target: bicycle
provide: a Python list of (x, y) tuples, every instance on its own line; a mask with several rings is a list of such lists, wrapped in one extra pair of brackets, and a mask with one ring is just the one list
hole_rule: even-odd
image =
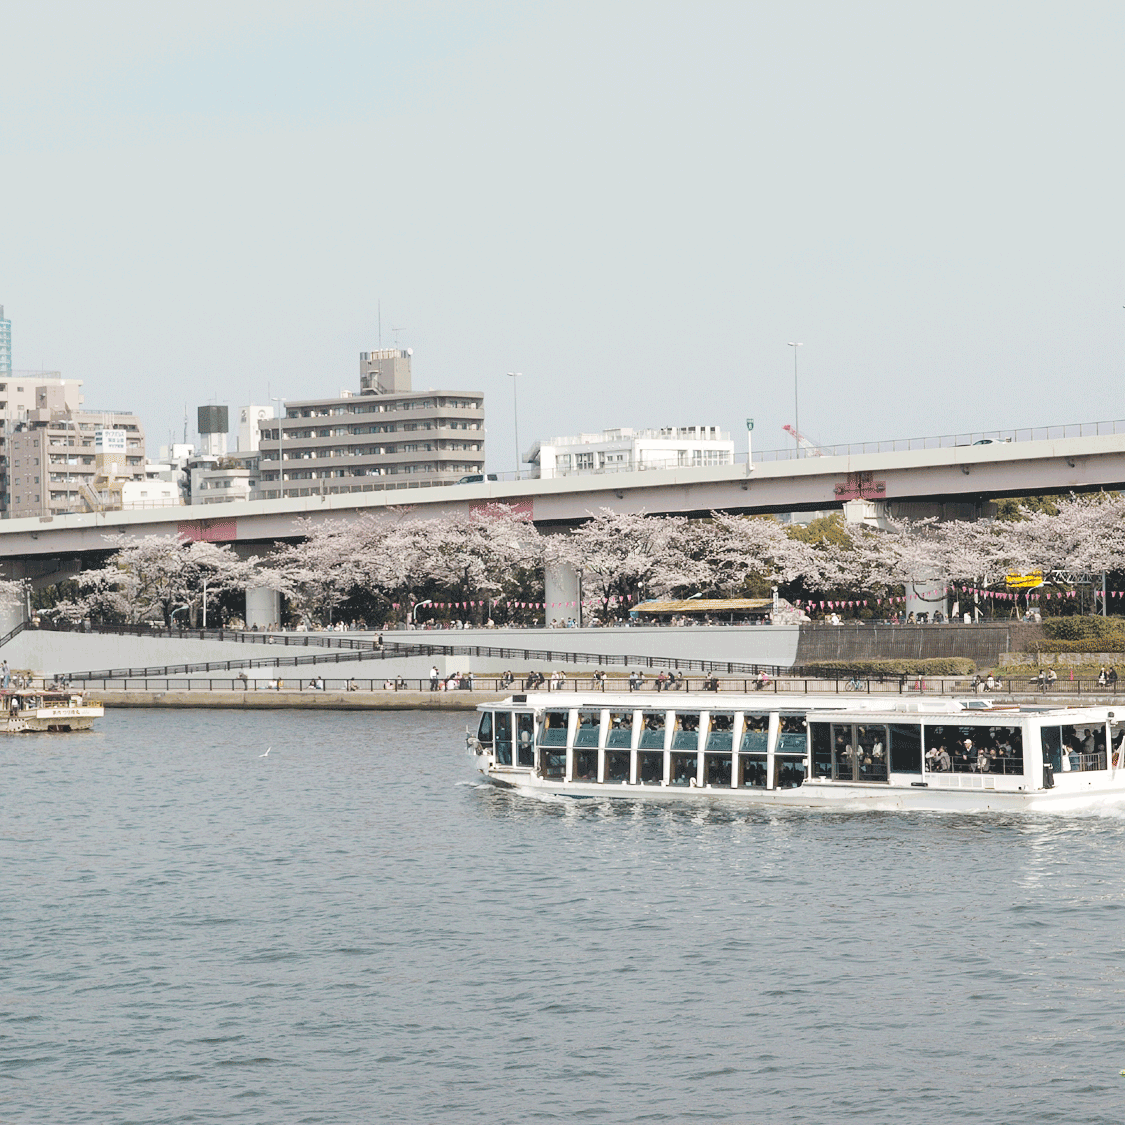
[(866, 691), (866, 684), (860, 680), (857, 676), (853, 676), (845, 682), (845, 691)]

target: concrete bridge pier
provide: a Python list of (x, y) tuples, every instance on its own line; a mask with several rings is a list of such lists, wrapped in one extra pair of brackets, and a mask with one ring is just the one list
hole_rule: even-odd
[[(548, 626), (556, 622), (564, 622), (569, 618), (573, 618), (577, 621), (581, 621), (580, 592), (580, 581), (578, 572), (571, 564), (555, 561), (544, 566), (545, 619)], [(568, 607), (567, 602), (574, 603)]]
[(245, 618), (247, 628), (269, 629), (280, 624), (281, 619), (280, 592), (267, 587), (247, 587), (245, 594), (246, 611)]

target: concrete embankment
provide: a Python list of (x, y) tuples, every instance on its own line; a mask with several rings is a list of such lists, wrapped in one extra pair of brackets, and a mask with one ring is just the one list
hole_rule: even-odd
[(479, 703), (503, 697), (510, 693), (401, 691), (397, 692), (296, 691), (164, 690), (94, 690), (90, 698), (102, 702), (106, 708), (126, 707), (131, 708), (196, 708), (262, 710), (275, 709), (337, 710), (417, 710), (472, 711)]
[[(102, 702), (106, 708), (203, 708), (257, 710), (284, 709), (326, 710), (413, 710), (472, 711), (481, 703), (504, 699), (519, 688), (515, 686), (500, 692), (464, 691), (443, 692), (415, 691), (327, 691), (161, 690), (94, 690), (89, 693), (90, 700)], [(990, 697), (991, 704), (998, 709), (1023, 705), (1058, 707), (1113, 706), (1120, 703), (1125, 707), (1125, 699), (1111, 693), (1043, 695), (1030, 692)], [(787, 701), (799, 708), (805, 695), (799, 688), (776, 695), (770, 692), (761, 695), (763, 709), (780, 706), (784, 710)], [(663, 707), (675, 708), (678, 694), (646, 691), (637, 695), (638, 706), (654, 707), (657, 699)], [(903, 698), (898, 691), (890, 689), (857, 695), (840, 695), (842, 705), (853, 699), (884, 697), (890, 700)], [(969, 698), (967, 691), (926, 694), (925, 699)], [(822, 697), (832, 692), (834, 685), (826, 684), (819, 688), (813, 683), (809, 693)], [(548, 705), (550, 694), (535, 694), (536, 705)], [(722, 691), (715, 699), (724, 698)]]

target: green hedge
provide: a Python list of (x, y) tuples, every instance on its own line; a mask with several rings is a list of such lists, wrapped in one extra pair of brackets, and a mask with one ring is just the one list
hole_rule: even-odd
[(1028, 643), (1027, 651), (1037, 653), (1114, 653), (1125, 652), (1125, 634), (1118, 636), (1098, 637), (1076, 640), (1036, 640)]
[(946, 658), (910, 659), (888, 659), (817, 661), (802, 666), (801, 672), (811, 677), (831, 678), (855, 675), (861, 678), (884, 676), (968, 676), (976, 672), (976, 664), (970, 658)]
[[(1096, 639), (1112, 640), (1125, 647), (1125, 619), (1117, 617), (1087, 616), (1064, 617), (1043, 619), (1042, 626), (1044, 636), (1052, 641), (1071, 642), (1078, 642)], [(1097, 647), (1085, 649), (1053, 649), (1049, 651), (1101, 651)]]

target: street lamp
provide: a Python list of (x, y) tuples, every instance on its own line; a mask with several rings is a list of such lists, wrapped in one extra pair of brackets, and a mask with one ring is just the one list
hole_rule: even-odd
[(516, 474), (517, 480), (519, 475), (521, 460), (519, 447), (518, 428), (518, 409), (517, 380), (521, 373), (517, 372), (509, 372), (507, 375), (513, 379), (513, 400), (516, 465)]
[(797, 361), (797, 349), (801, 346), (803, 346), (802, 342), (789, 342), (788, 346), (793, 347), (794, 363), (794, 395), (795, 407), (794, 434), (796, 446), (796, 455), (799, 460), (801, 451), (800, 446), (798, 398)]
[(202, 628), (206, 631), (207, 625), (207, 579), (203, 578), (202, 601)]
[(432, 600), (425, 600), (417, 603), (412, 607), (411, 614), (411, 622), (413, 626), (416, 626), (416, 610), (422, 606), (431, 605), (433, 604)]

